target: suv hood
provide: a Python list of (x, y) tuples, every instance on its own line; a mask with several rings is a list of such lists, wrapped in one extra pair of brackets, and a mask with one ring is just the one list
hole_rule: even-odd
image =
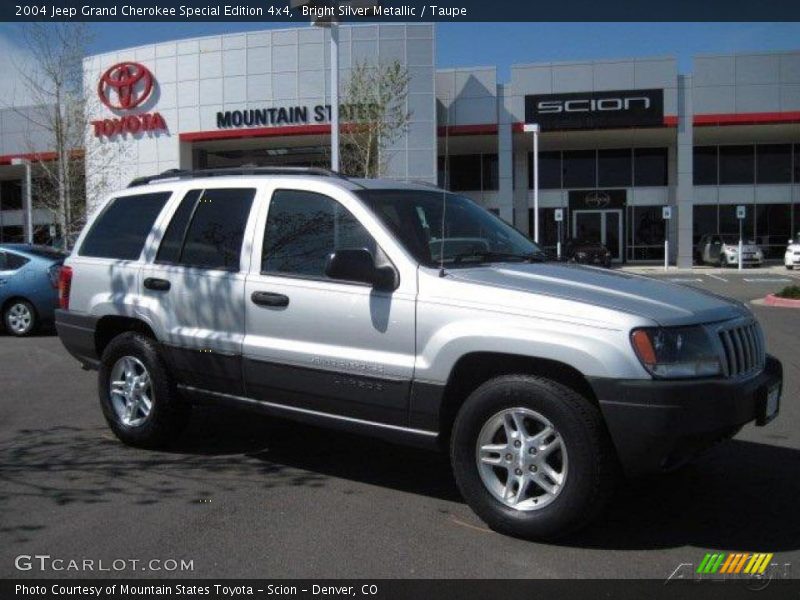
[(721, 321), (748, 314), (747, 308), (737, 301), (701, 290), (642, 276), (577, 265), (552, 263), (530, 264), (508, 264), (486, 265), (476, 268), (452, 269), (447, 272), (449, 278), (471, 283), (560, 298), (628, 313), (652, 320), (663, 326), (683, 325)]

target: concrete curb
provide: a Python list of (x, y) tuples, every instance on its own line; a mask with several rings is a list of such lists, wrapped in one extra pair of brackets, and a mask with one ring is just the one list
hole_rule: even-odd
[(800, 299), (793, 299), (783, 298), (779, 297), (774, 294), (768, 294), (763, 301), (764, 305), (777, 307), (790, 308), (800, 308)]

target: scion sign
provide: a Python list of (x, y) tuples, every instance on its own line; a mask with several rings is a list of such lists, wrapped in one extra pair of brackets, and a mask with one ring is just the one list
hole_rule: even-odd
[(538, 123), (542, 130), (559, 130), (592, 129), (627, 127), (650, 127), (663, 125), (663, 89), (651, 89), (647, 90), (634, 90), (534, 95), (525, 96), (525, 123)]

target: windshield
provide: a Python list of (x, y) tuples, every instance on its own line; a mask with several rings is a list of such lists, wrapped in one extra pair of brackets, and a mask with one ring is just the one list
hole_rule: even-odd
[[(545, 255), (538, 246), (512, 227), (468, 198), (440, 191), (394, 190), (365, 190), (356, 192), (366, 204), (399, 239), (406, 249), (423, 265), (433, 267), (439, 266), (440, 262), (449, 267), (471, 265), (483, 263), (543, 260)], [(441, 222), (444, 211), (444, 228)]]
[[(739, 241), (739, 236), (736, 234), (723, 234), (719, 237), (721, 237), (724, 244), (729, 245), (738, 245)], [(754, 245), (756, 240), (744, 238), (743, 241), (744, 244)]]

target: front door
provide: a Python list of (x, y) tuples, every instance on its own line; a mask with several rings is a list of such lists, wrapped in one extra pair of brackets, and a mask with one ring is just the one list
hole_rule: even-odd
[(328, 195), (303, 189), (277, 189), (272, 193), (266, 215), (259, 217), (256, 247), (245, 292), (246, 330), (243, 361), (246, 396), (298, 410), (400, 426), (406, 425), (409, 391), (414, 368), (416, 271), (401, 273), (399, 289), (379, 292), (368, 285), (332, 279), (325, 272), (327, 257), (337, 250), (366, 248), (376, 257), (385, 257), (384, 250), (391, 242), (383, 231), (370, 232), (364, 223), (371, 223), (367, 210), (341, 191)]
[(612, 209), (608, 210), (572, 210), (572, 238), (602, 244), (611, 252), (613, 261), (621, 261), (622, 257), (623, 224), (622, 219), (622, 210)]

